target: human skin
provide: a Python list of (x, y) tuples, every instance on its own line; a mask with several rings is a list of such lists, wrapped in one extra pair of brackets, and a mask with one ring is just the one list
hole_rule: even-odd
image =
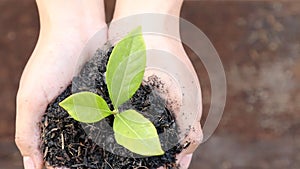
[[(180, 39), (179, 23), (180, 21), (180, 12), (183, 0), (151, 0), (151, 4), (146, 0), (117, 0), (116, 3), (113, 19), (108, 29), (108, 38), (111, 42), (115, 42), (128, 32), (134, 28), (141, 25), (144, 30), (153, 30), (150, 28), (154, 25), (157, 32), (144, 34), (145, 41), (147, 50), (155, 50), (167, 52), (184, 63), (190, 71), (194, 79), (198, 79), (195, 71), (184, 49)], [(202, 113), (202, 101), (199, 97), (199, 109), (191, 130), (186, 138), (183, 143), (186, 141), (192, 143), (177, 156), (177, 163), (179, 163), (182, 169), (188, 168), (192, 158), (192, 154), (202, 141), (203, 134), (200, 124), (200, 120)], [(199, 79), (196, 83), (198, 92), (201, 93)], [(171, 97), (176, 97), (176, 94)], [(162, 33), (166, 33), (166, 36)], [(164, 82), (168, 84), (168, 81)]]
[(17, 95), (17, 108), (15, 141), (23, 157), (24, 165), (25, 169), (41, 169), (43, 165), (43, 161), (39, 147), (40, 141), (40, 132), (38, 124), (41, 120), (41, 116), (43, 115), (48, 104), (60, 94), (70, 83), (78, 64), (78, 60), (85, 60), (78, 57), (87, 42), (97, 31), (102, 30), (101, 41), (99, 45), (104, 44), (107, 40), (107, 27), (105, 21), (104, 5), (102, 0), (77, 1), (71, 0), (36, 0), (40, 16), (40, 32), (38, 41), (34, 50), (24, 70), (21, 78)]
[[(118, 19), (135, 14), (146, 12), (161, 13), (179, 16), (182, 1), (171, 0), (167, 0), (162, 3), (157, 0), (147, 1), (147, 6), (145, 0), (118, 0), (116, 4), (114, 16), (111, 26), (108, 31), (105, 21), (105, 16), (103, 0), (76, 1), (72, 0), (36, 0), (40, 16), (40, 25), (41, 25), (39, 38), (35, 48), (24, 70), (20, 81), (17, 100), (16, 134), (15, 139), (16, 143), (22, 154), (24, 163), (25, 169), (41, 169), (43, 165), (42, 155), (39, 148), (40, 138), (40, 131), (38, 124), (48, 104), (52, 101), (70, 84), (78, 65), (79, 60), (84, 61), (89, 58), (79, 58), (81, 53), (87, 42), (94, 34), (100, 30), (100, 42), (96, 43), (100, 46), (104, 44), (108, 39), (107, 34), (111, 38), (118, 36), (121, 31), (130, 32), (129, 28), (134, 28), (137, 24), (144, 25), (140, 22), (132, 23), (128, 29), (123, 30), (119, 25), (115, 24)], [(196, 76), (192, 66), (181, 44), (176, 41), (163, 37), (144, 36), (147, 48), (158, 49), (162, 48), (173, 54), (184, 62), (190, 68), (192, 73)], [(193, 152), (200, 142), (202, 134), (200, 124), (195, 123), (196, 132), (190, 132), (187, 140), (193, 143), (179, 155), (176, 157), (183, 168), (187, 168), (190, 162)], [(93, 47), (83, 52), (89, 53), (95, 49)], [(196, 121), (200, 120), (201, 110), (199, 110), (199, 115)], [(178, 32), (179, 36), (179, 27), (175, 27)]]

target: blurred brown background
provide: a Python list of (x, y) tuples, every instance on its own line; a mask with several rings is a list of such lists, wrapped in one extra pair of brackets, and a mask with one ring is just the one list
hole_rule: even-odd
[[(185, 2), (182, 12), (182, 17), (193, 23), (205, 33), (218, 51), (224, 66), (228, 84), (226, 108), (220, 124), (215, 134), (205, 143), (199, 147), (193, 158), (190, 169), (300, 169), (300, 90), (300, 1), (213, 1), (195, 0)], [(0, 98), (0, 169), (22, 169), (21, 158), (14, 143), (15, 98), (21, 73), (34, 47), (38, 36), (39, 26), (37, 10), (34, 0), (0, 0), (0, 85), (1, 89)], [(204, 122), (209, 107), (210, 89), (207, 74), (202, 64), (191, 51), (188, 51), (200, 78), (203, 91), (204, 103)], [(107, 11), (109, 15), (107, 19), (110, 20), (114, 1), (107, 0)]]

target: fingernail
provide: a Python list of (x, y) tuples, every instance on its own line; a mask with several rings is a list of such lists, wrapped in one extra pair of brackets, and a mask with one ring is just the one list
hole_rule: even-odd
[(180, 161), (180, 168), (183, 169), (188, 169), (189, 166), (191, 162), (192, 158), (192, 154), (188, 154), (188, 155), (183, 156), (181, 160)]
[(33, 161), (31, 157), (25, 156), (27, 157), (23, 157), (24, 168), (27, 169), (35, 169), (35, 166)]

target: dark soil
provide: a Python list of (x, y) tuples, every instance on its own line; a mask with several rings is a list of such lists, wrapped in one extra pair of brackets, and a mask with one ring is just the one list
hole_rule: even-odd
[(154, 169), (163, 166), (170, 169), (178, 168), (175, 156), (182, 151), (183, 147), (179, 144), (178, 131), (175, 121), (175, 117), (172, 114), (165, 106), (165, 102), (156, 91), (162, 84), (156, 76), (151, 76), (146, 82), (145, 80), (134, 96), (127, 102), (121, 106), (120, 110), (130, 109), (134, 109), (140, 112), (154, 124), (159, 134), (162, 147), (165, 151), (164, 155), (160, 156), (146, 157), (142, 157), (129, 151), (116, 143), (112, 129), (113, 119), (112, 115), (106, 118), (106, 119), (94, 124), (83, 124), (76, 121), (68, 115), (68, 113), (57, 104), (73, 93), (84, 91), (90, 91), (99, 94), (104, 98), (111, 108), (112, 107), (105, 81), (105, 77), (106, 65), (112, 48), (107, 47), (106, 49), (97, 51), (94, 57), (84, 65), (78, 76), (73, 78), (72, 84), (50, 104), (49, 104), (45, 114), (42, 119), (41, 126), (41, 139), (42, 141), (41, 148), (44, 154), (44, 161), (51, 166), (62, 166), (79, 169), (111, 169), (146, 168)]

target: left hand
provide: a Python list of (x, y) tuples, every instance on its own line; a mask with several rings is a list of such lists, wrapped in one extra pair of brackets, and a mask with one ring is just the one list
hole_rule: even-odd
[[(175, 40), (167, 36), (156, 34), (143, 34), (144, 39), (146, 44), (146, 50), (152, 49), (166, 52), (170, 54), (174, 57), (179, 60), (188, 68), (192, 75), (194, 80), (198, 78), (196, 73), (181, 43), (181, 41)], [(194, 152), (201, 142), (203, 136), (202, 129), (200, 124), (200, 120), (202, 113), (202, 101), (200, 97), (199, 108), (197, 113), (196, 111), (196, 118), (194, 123), (186, 137), (182, 143), (188, 142), (191, 144), (179, 154), (177, 156), (177, 162), (182, 169), (187, 169), (190, 164), (192, 157), (193, 152)], [(142, 25), (142, 28), (146, 28), (141, 23), (134, 19), (131, 20), (130, 16), (127, 18), (119, 21), (117, 20), (111, 23), (108, 32), (108, 39), (114, 43), (118, 40), (122, 38), (122, 35), (126, 35), (131, 30), (140, 25)], [(169, 96), (176, 100), (176, 95), (182, 94), (175, 89), (171, 89), (173, 95)], [(198, 79), (196, 82), (198, 92), (201, 94), (200, 84)], [(168, 85), (165, 86), (173, 86), (167, 84), (171, 82), (167, 79), (163, 79), (161, 80)], [(180, 120), (184, 119), (182, 118), (177, 120), (177, 122), (181, 123)], [(158, 72), (157, 77), (162, 77)], [(153, 25), (151, 24), (147, 24), (146, 26)], [(122, 25), (126, 22), (126, 26)], [(176, 29), (176, 25), (172, 27)], [(150, 23), (152, 21), (146, 20)], [(163, 55), (159, 57), (164, 57)], [(172, 61), (169, 62), (172, 64)], [(162, 169), (163, 167), (158, 168)], [(175, 114), (177, 113), (175, 110)]]

